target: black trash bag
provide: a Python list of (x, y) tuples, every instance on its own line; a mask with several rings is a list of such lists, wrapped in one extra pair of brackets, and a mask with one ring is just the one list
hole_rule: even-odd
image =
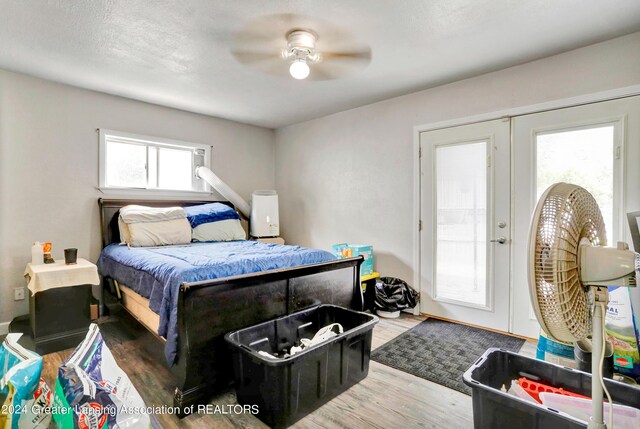
[(417, 305), (417, 301), (419, 294), (403, 280), (397, 278), (387, 277), (382, 277), (376, 280), (375, 289), (374, 307), (378, 310), (389, 312), (393, 312), (409, 308), (413, 308)]

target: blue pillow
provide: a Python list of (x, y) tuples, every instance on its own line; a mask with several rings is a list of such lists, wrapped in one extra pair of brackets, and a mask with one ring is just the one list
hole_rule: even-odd
[(187, 218), (190, 223), (192, 228), (194, 228), (202, 224), (233, 219), (240, 219), (240, 217), (236, 211), (230, 206), (220, 203), (213, 203), (209, 204), (183, 207), (187, 214)]

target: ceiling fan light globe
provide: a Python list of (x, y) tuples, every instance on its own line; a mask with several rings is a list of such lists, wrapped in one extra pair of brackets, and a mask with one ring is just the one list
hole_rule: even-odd
[(296, 79), (300, 80), (304, 79), (308, 77), (310, 72), (310, 69), (307, 63), (303, 60), (295, 60), (290, 66), (289, 71), (291, 76)]

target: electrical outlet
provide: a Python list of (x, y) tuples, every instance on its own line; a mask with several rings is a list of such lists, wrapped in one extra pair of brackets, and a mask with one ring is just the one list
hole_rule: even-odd
[(14, 300), (16, 301), (25, 299), (25, 289), (24, 287), (20, 287), (18, 288), (14, 288)]

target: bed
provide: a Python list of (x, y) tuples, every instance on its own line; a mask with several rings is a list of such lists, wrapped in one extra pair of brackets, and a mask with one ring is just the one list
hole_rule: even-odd
[[(137, 204), (155, 207), (188, 206), (210, 203), (212, 201), (154, 201), (99, 199), (103, 247), (99, 266), (107, 287), (119, 293), (122, 307), (130, 313), (165, 345), (165, 357), (175, 379), (174, 405), (183, 409), (193, 404), (206, 402), (217, 389), (228, 384), (232, 373), (231, 361), (223, 337), (225, 333), (261, 322), (321, 303), (328, 303), (361, 310), (363, 305), (359, 275), (362, 257), (334, 260), (317, 250), (252, 242), (195, 243), (191, 245), (167, 246), (132, 251), (125, 246), (117, 246), (120, 241), (117, 221), (120, 208), (130, 204)], [(253, 266), (247, 266), (246, 254), (251, 255)]]

